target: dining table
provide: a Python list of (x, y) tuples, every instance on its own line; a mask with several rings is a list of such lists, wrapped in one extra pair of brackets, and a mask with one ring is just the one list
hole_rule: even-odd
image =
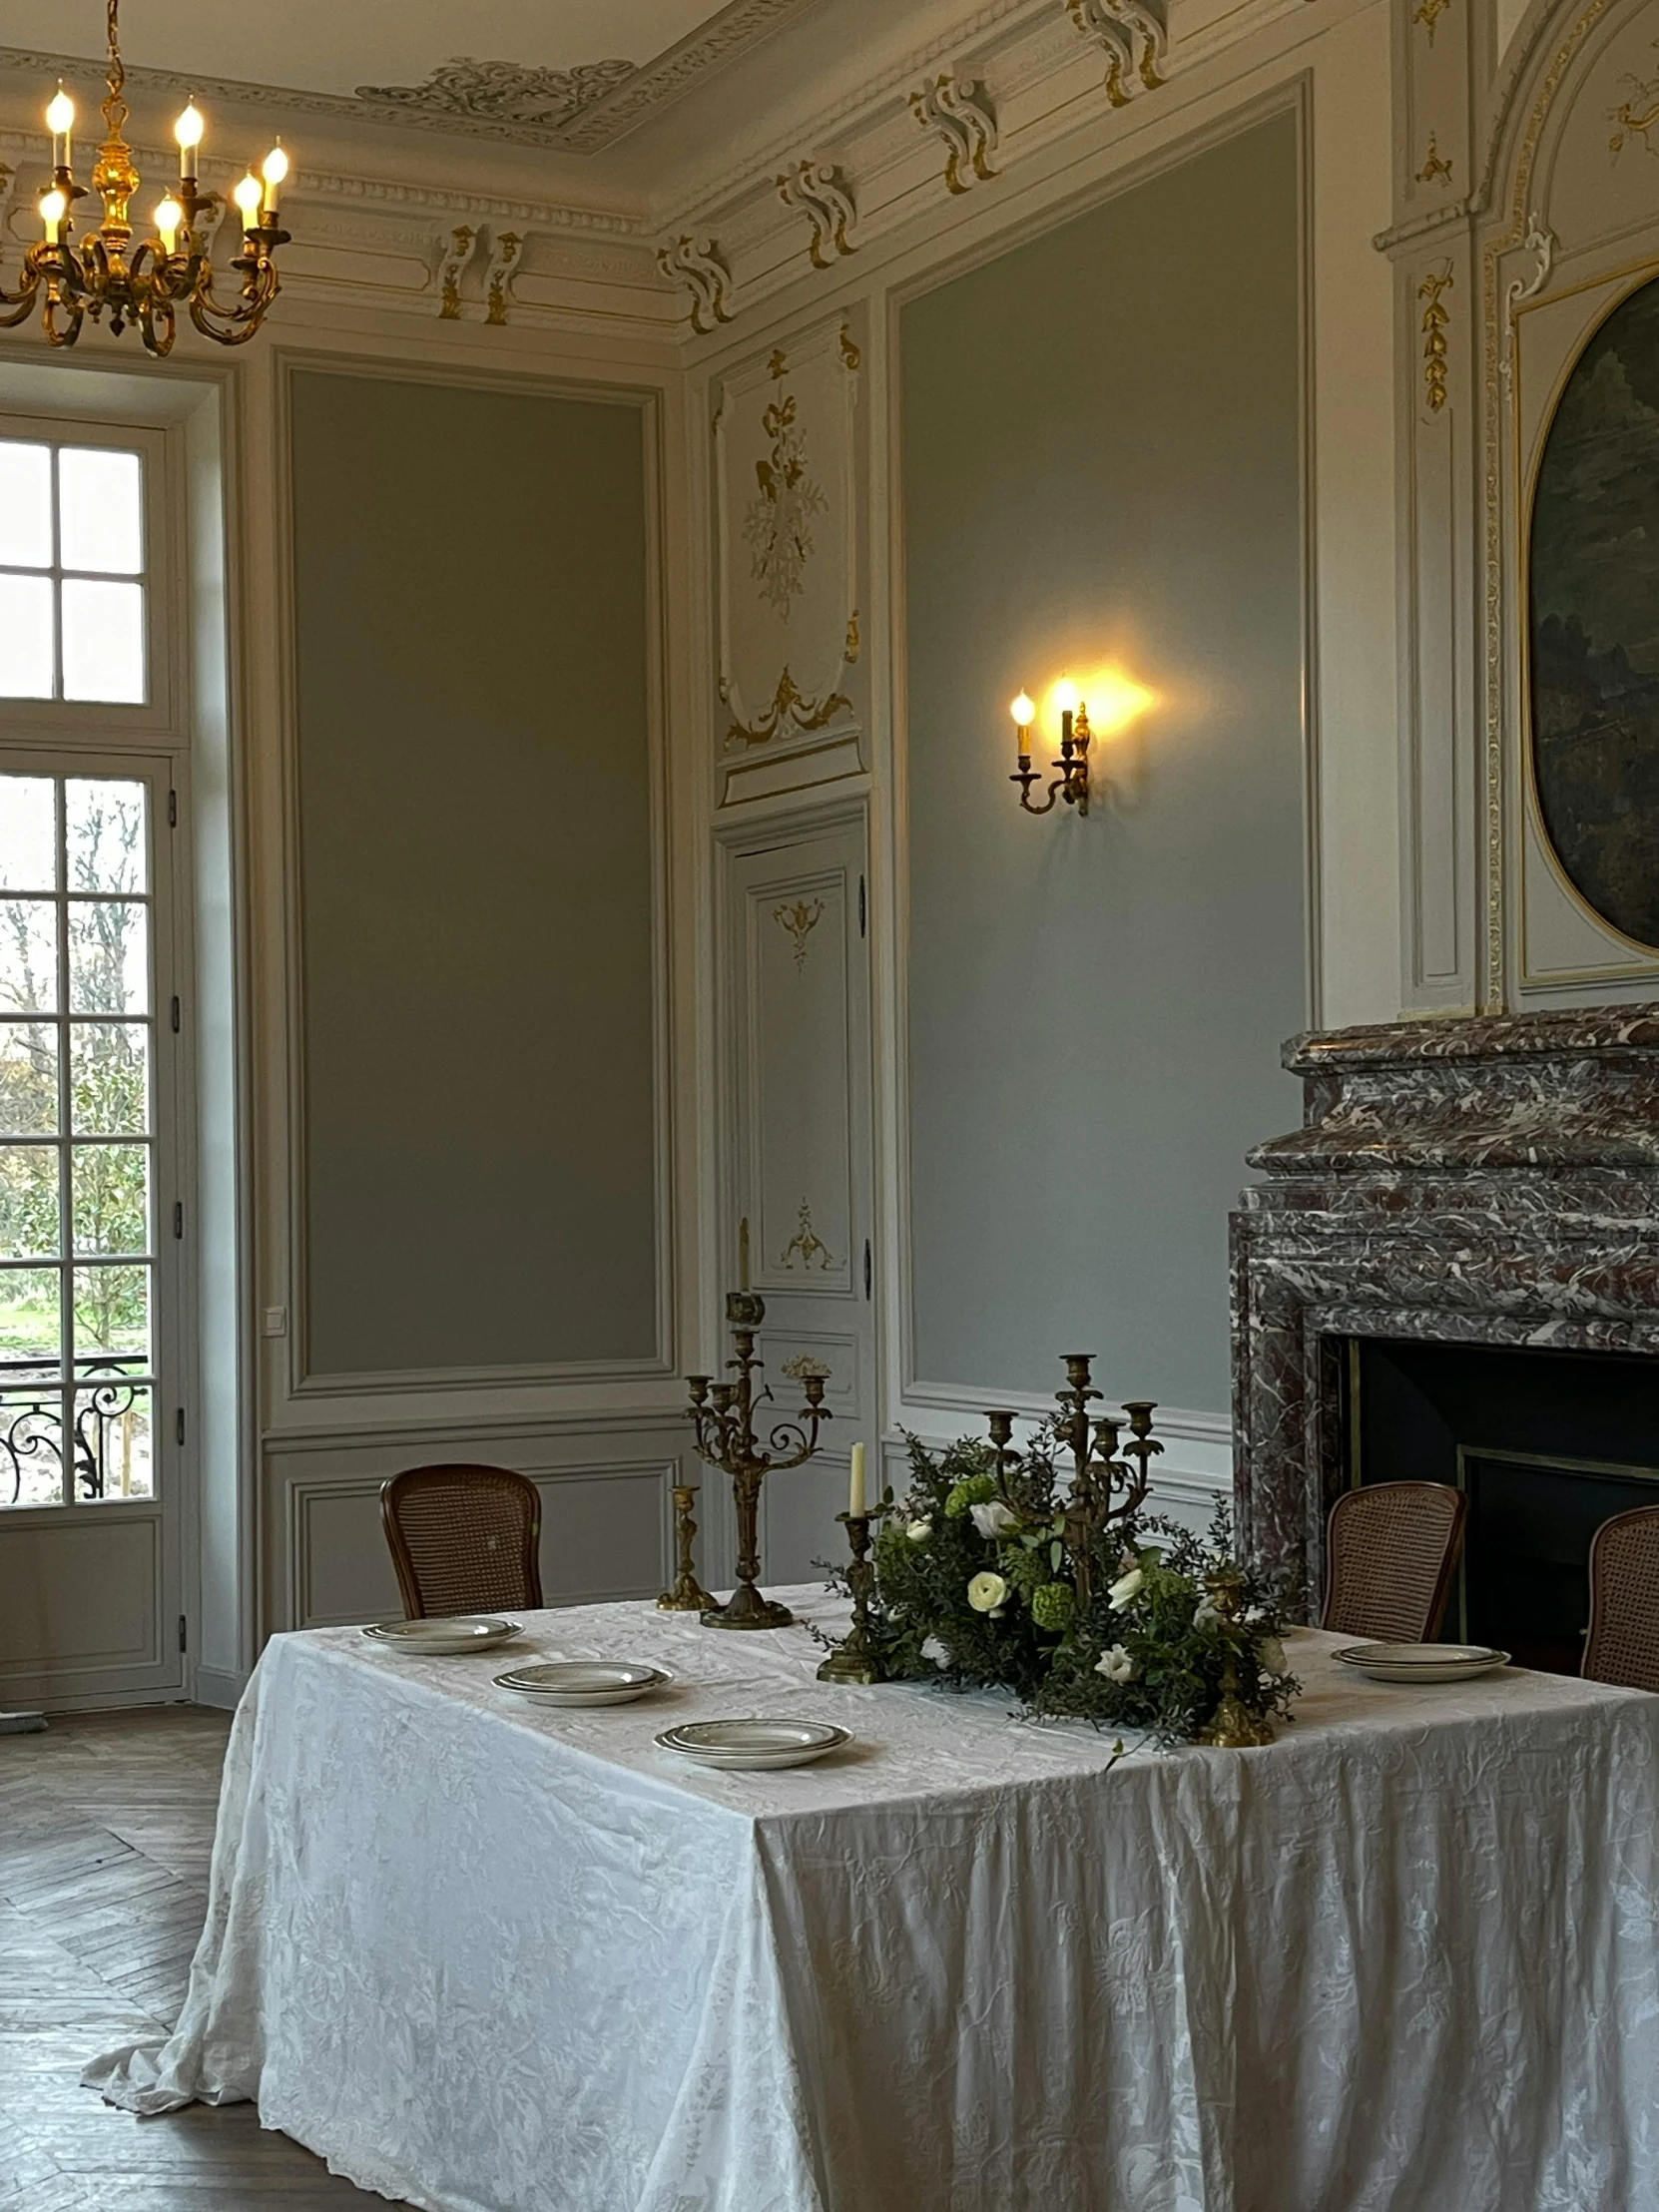
[[(730, 1634), (639, 1602), (526, 1612), (512, 1646), (451, 1657), (408, 1656), (344, 1626), (272, 1637), (230, 1734), (205, 1929), (173, 2035), (97, 2058), (85, 2079), (135, 2113), (242, 2099), (363, 2189), (444, 2212), (1659, 2212), (1659, 1697), (1516, 1668), (1437, 1686), (1367, 1681), (1334, 1656), (1344, 1639), (1306, 1629), (1285, 1640), (1301, 1693), (1276, 1742), (1257, 1749), (1166, 1748), (1076, 1722), (1033, 1722), (1007, 1694), (819, 1681), (823, 1634), (845, 1625), (841, 1601), (816, 1586), (783, 1591), (796, 1626)], [(746, 1716), (827, 1720), (852, 1733), (831, 1757), (783, 1771), (712, 1771), (658, 1746), (671, 1723)], [(572, 1710), (536, 1705), (495, 1684), (506, 1667), (559, 1656), (646, 1660), (671, 1678), (638, 1703)]]

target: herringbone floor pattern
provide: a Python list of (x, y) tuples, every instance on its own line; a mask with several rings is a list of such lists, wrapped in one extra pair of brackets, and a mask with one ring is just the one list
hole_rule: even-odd
[(228, 1715), (177, 1706), (56, 1719), (44, 1735), (0, 1737), (0, 2212), (338, 2212), (387, 2204), (328, 2174), (320, 2161), (285, 2137), (261, 2129), (253, 2106), (202, 2107), (144, 2122), (107, 2106), (77, 2080), (83, 2064), (100, 2050), (171, 2025), (180, 2007), (202, 1919)]

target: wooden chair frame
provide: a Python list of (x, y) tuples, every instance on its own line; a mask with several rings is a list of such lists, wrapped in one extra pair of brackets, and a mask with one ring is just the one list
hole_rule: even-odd
[(405, 1469), (382, 1484), (380, 1495), (381, 1518), (407, 1618), (425, 1618), (427, 1614), (419, 1573), (399, 1516), (403, 1505), (428, 1491), (447, 1490), (455, 1499), (457, 1512), (466, 1512), (466, 1485), (480, 1480), (499, 1495), (504, 1490), (515, 1496), (523, 1511), (523, 1531), (519, 1562), (525, 1596), (501, 1601), (533, 1609), (543, 1606), (539, 1564), (542, 1501), (534, 1482), (512, 1469), (471, 1463), (441, 1463)]
[(1455, 1508), (1448, 1521), (1443, 1551), (1419, 1636), (1401, 1640), (1434, 1641), (1447, 1608), (1466, 1531), (1468, 1504), (1466, 1494), (1448, 1484), (1419, 1481), (1404, 1481), (1358, 1486), (1345, 1491), (1332, 1505), (1327, 1522), (1326, 1567), (1321, 1619), (1328, 1626), (1337, 1593), (1339, 1551), (1346, 1519), (1355, 1512), (1373, 1509), (1382, 1495), (1390, 1502), (1402, 1502), (1406, 1493), (1426, 1493), (1425, 1501), (1440, 1509), (1448, 1497), (1455, 1500)]

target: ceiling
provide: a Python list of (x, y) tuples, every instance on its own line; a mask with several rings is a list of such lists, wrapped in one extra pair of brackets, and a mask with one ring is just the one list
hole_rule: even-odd
[[(278, 104), (346, 113), (356, 118), (589, 153), (609, 144), (715, 69), (737, 59), (812, 0), (493, 0), (483, 9), (464, 0), (282, 0), (279, 7), (226, 7), (223, 0), (125, 0), (120, 37), (135, 82), (184, 83), (208, 94), (235, 89)], [(71, 90), (91, 105), (98, 95), (106, 28), (103, 0), (3, 0), (1, 63), (50, 54), (85, 65), (64, 71)]]

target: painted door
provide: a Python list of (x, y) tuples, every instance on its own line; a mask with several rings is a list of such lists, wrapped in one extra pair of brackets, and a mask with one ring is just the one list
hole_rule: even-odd
[(176, 799), (165, 760), (0, 751), (0, 1707), (89, 1705), (183, 1688), (182, 1560), (184, 1427), (180, 1316), (184, 1218), (181, 1169), (180, 1012), (174, 984)]
[(872, 1481), (876, 1460), (866, 883), (862, 825), (850, 823), (827, 831), (744, 845), (730, 855), (728, 907), (734, 1186), (728, 1201), (737, 1233), (725, 1240), (729, 1252), (746, 1242), (751, 1282), (766, 1300), (767, 1316), (760, 1343), (775, 1403), (786, 1414), (802, 1404), (801, 1376), (815, 1367), (826, 1375), (825, 1403), (832, 1413), (820, 1454), (799, 1469), (769, 1477), (763, 1496), (763, 1569), (773, 1583), (815, 1579), (815, 1562), (842, 1557), (845, 1539), (833, 1516), (845, 1506), (849, 1448), (854, 1439), (867, 1443)]

